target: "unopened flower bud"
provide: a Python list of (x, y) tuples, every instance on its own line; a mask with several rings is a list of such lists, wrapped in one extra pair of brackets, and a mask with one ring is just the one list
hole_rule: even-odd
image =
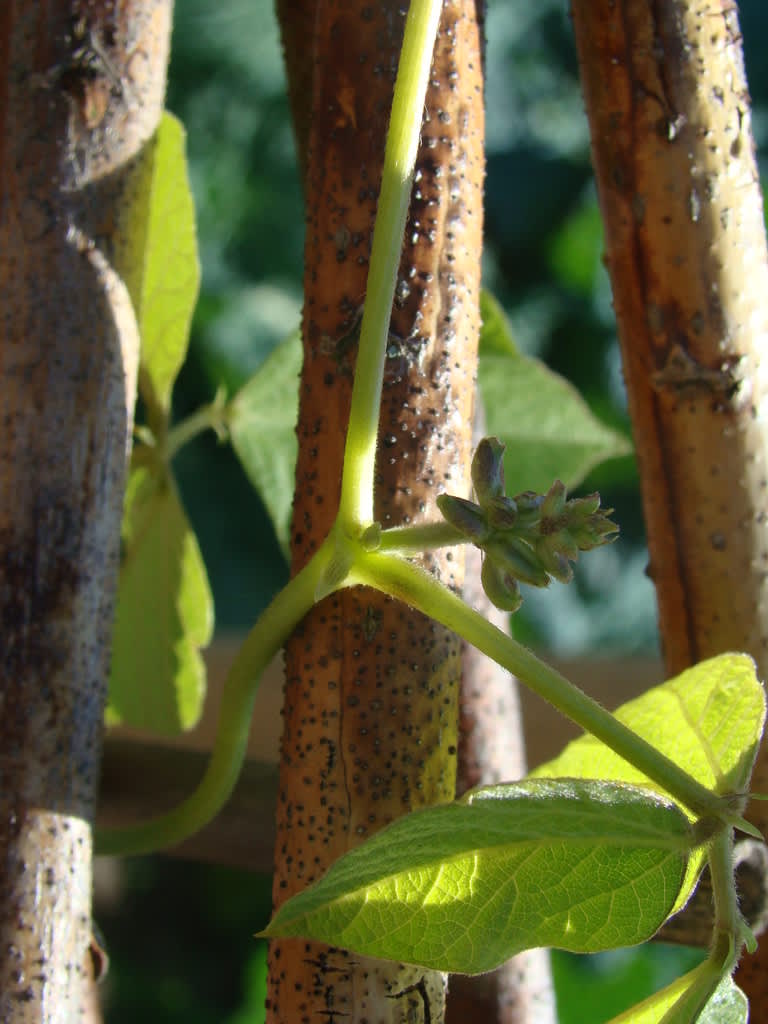
[[(581, 498), (571, 499), (568, 503), (568, 507), (569, 517), (572, 517), (570, 521), (583, 521), (598, 512), (600, 508), (600, 494), (596, 492)], [(610, 510), (604, 510), (603, 514), (610, 514)]]
[(502, 496), (488, 500), (483, 507), (488, 523), (492, 530), (504, 531), (513, 528), (517, 523), (517, 506), (514, 499)]
[(578, 499), (568, 503), (567, 512), (568, 519), (566, 531), (580, 550), (585, 551), (604, 544), (612, 542), (618, 532), (618, 527), (609, 519), (612, 509), (599, 510), (599, 495), (594, 495), (584, 499)]
[(541, 503), (540, 510), (542, 518), (553, 519), (558, 519), (564, 512), (566, 505), (566, 492), (565, 485), (559, 480), (555, 480)]
[(543, 499), (543, 496), (533, 491), (526, 491), (519, 494), (515, 495), (514, 500), (517, 506), (518, 518), (517, 525), (518, 529), (523, 530), (533, 527), (538, 527), (541, 514), (540, 510)]
[(617, 529), (615, 525), (609, 521), (598, 521), (593, 523), (588, 522), (575, 528), (569, 528), (568, 533), (581, 551), (587, 551), (611, 542), (616, 539)]
[(501, 568), (505, 570), (519, 580), (537, 587), (545, 587), (549, 585), (549, 576), (534, 551), (524, 542), (515, 537), (505, 537), (501, 539), (495, 537), (492, 541), (485, 545), (484, 549), (489, 557)]
[(481, 582), (484, 590), (490, 601), (497, 607), (505, 611), (514, 612), (521, 606), (522, 598), (517, 583), (513, 576), (506, 572), (493, 562), (490, 558), (486, 557), (483, 561), (481, 572)]
[(485, 515), (478, 505), (466, 499), (451, 495), (443, 494), (438, 497), (436, 502), (439, 510), (448, 523), (453, 526), (474, 543), (481, 544), (489, 537), (490, 533)]
[(579, 548), (567, 529), (563, 529), (548, 538), (557, 548), (557, 549), (567, 560), (574, 561), (578, 558)]
[(488, 437), (481, 440), (473, 457), (471, 469), (472, 482), (478, 501), (483, 505), (490, 499), (503, 496), (505, 492), (503, 457), (505, 446), (497, 437)]
[(567, 583), (573, 579), (573, 571), (568, 559), (558, 546), (558, 537), (549, 536), (540, 538), (535, 545), (535, 551), (543, 567), (549, 574), (560, 582)]

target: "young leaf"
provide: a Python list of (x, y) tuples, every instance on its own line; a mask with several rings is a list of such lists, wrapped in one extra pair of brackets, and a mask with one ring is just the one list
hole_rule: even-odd
[[(719, 981), (711, 977), (713, 965), (705, 962), (650, 997), (611, 1020), (608, 1024), (690, 1024), (695, 1020), (697, 1024), (748, 1024), (748, 1004), (743, 992), (736, 986), (728, 974)], [(714, 991), (707, 997), (707, 989), (712, 987)]]
[(485, 291), (481, 297), (482, 330), (478, 379), (486, 415), (486, 433), (500, 438), (506, 445), (504, 463), (508, 494), (529, 489), (545, 493), (555, 478), (561, 479), (569, 489), (578, 484), (588, 472), (603, 460), (631, 452), (630, 443), (624, 436), (600, 423), (571, 384), (538, 361), (520, 354), (514, 345), (504, 313), (496, 301)]
[[(620, 707), (615, 713), (618, 718), (706, 786), (721, 794), (743, 791), (747, 788), (765, 720), (765, 696), (751, 657), (741, 654), (723, 654), (703, 662)], [(558, 757), (540, 766), (531, 773), (532, 777), (564, 777), (597, 778), (651, 785), (643, 775), (594, 737), (586, 734), (568, 745)]]
[(178, 120), (166, 111), (155, 135), (146, 145), (123, 201), (116, 247), (116, 264), (124, 278), (135, 310), (141, 338), (139, 388), (150, 413), (167, 417), (173, 384), (186, 355), (191, 320), (197, 298), (200, 277), (193, 200), (188, 182), (184, 129)]
[(471, 974), (488, 971), (521, 950), (536, 946), (555, 946), (581, 953), (642, 942), (653, 934), (673, 904), (682, 881), (691, 838), (685, 817), (674, 804), (636, 788), (603, 783), (540, 780), (496, 786), (472, 792), (460, 801), (408, 814), (338, 860), (318, 882), (283, 904), (263, 934), (267, 936), (302, 936), (332, 943), (365, 955), (411, 963), (439, 970)]
[(297, 452), (295, 429), (297, 415), (299, 375), (303, 358), (299, 333), (293, 333), (275, 349), (253, 377), (247, 382), (230, 403), (228, 414), (228, 422), (233, 446), (248, 476), (264, 502), (284, 551), (288, 553), (290, 519), (294, 488), (294, 474)]
[(196, 538), (188, 523), (170, 479), (146, 466), (138, 466), (131, 471), (127, 489), (122, 533), (123, 553), (120, 575), (106, 723), (128, 725), (169, 735), (192, 727), (200, 716), (204, 694), (205, 671), (199, 649), (209, 643), (213, 625), (213, 604), (206, 573)]
[[(703, 662), (618, 708), (615, 716), (706, 786), (721, 794), (746, 790), (762, 733), (765, 716), (765, 697), (762, 685), (756, 677), (754, 662), (745, 654), (724, 654)], [(530, 775), (535, 778), (597, 778), (657, 787), (636, 769), (593, 736), (586, 734), (568, 745), (558, 757), (538, 767)], [(685, 883), (673, 911), (681, 909), (692, 892), (705, 859), (706, 851), (702, 850), (691, 857)]]

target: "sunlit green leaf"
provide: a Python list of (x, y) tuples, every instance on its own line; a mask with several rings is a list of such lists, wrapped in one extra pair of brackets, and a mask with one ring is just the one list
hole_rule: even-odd
[(498, 436), (506, 445), (504, 465), (508, 494), (526, 490), (547, 491), (554, 479), (559, 478), (570, 488), (578, 484), (590, 470), (603, 460), (630, 453), (631, 447), (626, 438), (598, 421), (574, 387), (539, 361), (520, 354), (514, 345), (504, 313), (492, 297), (483, 292), (481, 308), (483, 322), (479, 368), (479, 383), (486, 415), (486, 434)]
[(682, 881), (691, 838), (685, 817), (675, 805), (637, 788), (600, 783), (536, 780), (476, 790), (457, 803), (436, 806), (404, 817), (337, 861), (320, 881), (283, 904), (263, 934), (315, 938), (367, 955), (461, 973), (486, 972), (524, 948), (547, 945), (582, 952), (638, 943), (651, 936), (669, 912)]
[(193, 727), (201, 712), (205, 686), (205, 671), (199, 649), (209, 643), (213, 625), (213, 604), (204, 564), (195, 538), (169, 477), (140, 465), (132, 470), (127, 489), (122, 536), (123, 544), (107, 714), (107, 724), (123, 724), (167, 734)]
[[(616, 717), (686, 770), (703, 785), (723, 794), (740, 791), (747, 787), (765, 719), (765, 696), (752, 659), (744, 654), (723, 654), (703, 662), (623, 705), (615, 713)], [(535, 777), (562, 777), (599, 778), (643, 784), (650, 784), (642, 774), (594, 737), (585, 735), (567, 745), (559, 756), (537, 768), (531, 775)]]
[[(745, 996), (727, 974), (718, 984), (717, 979), (712, 977), (712, 965), (705, 962), (650, 997), (611, 1020), (608, 1024), (691, 1024), (695, 1020), (697, 1024), (748, 1024), (748, 1004)], [(715, 986), (708, 998), (706, 991)], [(702, 1007), (702, 999), (707, 1000)]]
[(200, 275), (195, 227), (194, 207), (187, 174), (185, 132), (179, 121), (165, 112), (155, 135), (146, 145), (139, 158), (122, 203), (116, 243), (116, 265), (124, 277), (136, 314), (141, 340), (139, 384), (141, 395), (150, 410), (167, 416), (173, 384), (186, 355), (191, 320), (197, 298)]
[(301, 368), (302, 352), (299, 334), (293, 334), (275, 349), (257, 372), (236, 395), (228, 408), (228, 422), (233, 446), (247, 474), (267, 508), (279, 541), (287, 554), (294, 485), (297, 444), (295, 431), (298, 403), (299, 372)]
[[(741, 791), (747, 788), (765, 719), (765, 696), (751, 657), (739, 654), (725, 654), (703, 662), (620, 707), (615, 713), (617, 718), (682, 767), (702, 784), (721, 794)], [(558, 757), (540, 766), (531, 773), (532, 777), (598, 778), (656, 786), (621, 757), (591, 735), (584, 735), (568, 745)], [(690, 894), (703, 864), (704, 852), (692, 858), (680, 903), (684, 903)]]

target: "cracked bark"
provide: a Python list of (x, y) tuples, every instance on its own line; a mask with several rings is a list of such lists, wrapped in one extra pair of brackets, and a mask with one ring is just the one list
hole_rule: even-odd
[(90, 952), (90, 822), (93, 817), (127, 449), (130, 442), (138, 343), (133, 312), (110, 252), (117, 206), (136, 154), (155, 129), (162, 104), (171, 10), (167, 1), (7, 0), (0, 7), (0, 305), (4, 313), (0, 351), (0, 605), (4, 650), (0, 668), (0, 1019), (9, 1024), (71, 1022), (86, 1013)]
[[(287, 647), (283, 738), (278, 801), (275, 903), (306, 886), (343, 852), (409, 809), (453, 797), (456, 768), (457, 699), (462, 653), (456, 636), (398, 603), (363, 589), (332, 595), (306, 618)], [(376, 517), (386, 526), (436, 516), (435, 497), (443, 490), (467, 491), (478, 327), (479, 268), (482, 222), (483, 134), (481, 23), (475, 3), (445, 3), (430, 84), (386, 366), (376, 478)], [(404, 23), (401, 4), (315, 4), (311, 54), (311, 116), (296, 121), (299, 140), (308, 126), (305, 175), (307, 230), (305, 263), (304, 354), (299, 421), (300, 449), (292, 537), (294, 571), (303, 564), (324, 538), (335, 516), (354, 358), (354, 330), (363, 298), (387, 121)], [(366, 1021), (370, 1024), (444, 1020), (445, 980), (439, 973), (363, 959), (317, 944), (293, 940), (271, 944), (267, 1021)], [(461, 586), (464, 561), (454, 552), (441, 552), (424, 563), (451, 586)], [(288, 68), (295, 64), (295, 35), (283, 26)]]
[[(740, 649), (752, 654), (764, 679), (768, 671), (768, 436), (766, 432), (768, 273), (761, 193), (756, 165), (736, 6), (713, 0), (685, 3), (674, 0), (573, 0), (573, 13), (624, 366), (639, 463), (650, 554), (650, 571), (656, 587), (664, 652), (670, 675), (710, 655)], [(746, 958), (738, 979), (752, 997), (755, 1020), (768, 1016), (765, 985), (768, 945), (764, 941), (756, 958)], [(768, 756), (763, 748), (752, 781), (756, 792), (768, 786)], [(768, 826), (767, 806), (755, 804), (750, 817), (764, 832)]]

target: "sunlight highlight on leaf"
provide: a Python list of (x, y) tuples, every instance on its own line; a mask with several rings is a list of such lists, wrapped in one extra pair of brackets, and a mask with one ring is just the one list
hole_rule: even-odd
[[(739, 654), (725, 654), (703, 662), (620, 707), (615, 713), (617, 718), (647, 740), (704, 785), (722, 794), (746, 790), (762, 733), (765, 717), (765, 696), (751, 657)], [(592, 735), (584, 735), (569, 744), (558, 757), (538, 767), (529, 775), (534, 778), (599, 778), (657, 787), (636, 769)], [(685, 884), (674, 910), (680, 910), (692, 892), (705, 861), (705, 849), (691, 857)]]
[(461, 973), (487, 972), (522, 949), (545, 945), (584, 952), (643, 942), (667, 916), (682, 882), (691, 838), (687, 821), (675, 805), (632, 787), (574, 781), (534, 781), (478, 789), (458, 802), (425, 809), (402, 818), (338, 860), (321, 880), (282, 905), (263, 935), (300, 936), (331, 942), (362, 954)]
[[(704, 785), (722, 794), (742, 791), (747, 787), (762, 731), (765, 717), (765, 698), (763, 688), (756, 676), (754, 663), (748, 655), (724, 654), (703, 662), (623, 705), (615, 713), (617, 718), (647, 740)], [(570, 743), (558, 757), (536, 768), (531, 777), (560, 777), (599, 778), (643, 784), (650, 784), (642, 774), (594, 737), (586, 735)]]
[(141, 337), (139, 389), (150, 411), (160, 415), (168, 415), (172, 387), (187, 352), (190, 324), (197, 299), (200, 277), (193, 201), (188, 180), (186, 157), (186, 137), (182, 124), (166, 111), (155, 136), (146, 144), (124, 197), (116, 244), (116, 264), (124, 279), (134, 306)]

